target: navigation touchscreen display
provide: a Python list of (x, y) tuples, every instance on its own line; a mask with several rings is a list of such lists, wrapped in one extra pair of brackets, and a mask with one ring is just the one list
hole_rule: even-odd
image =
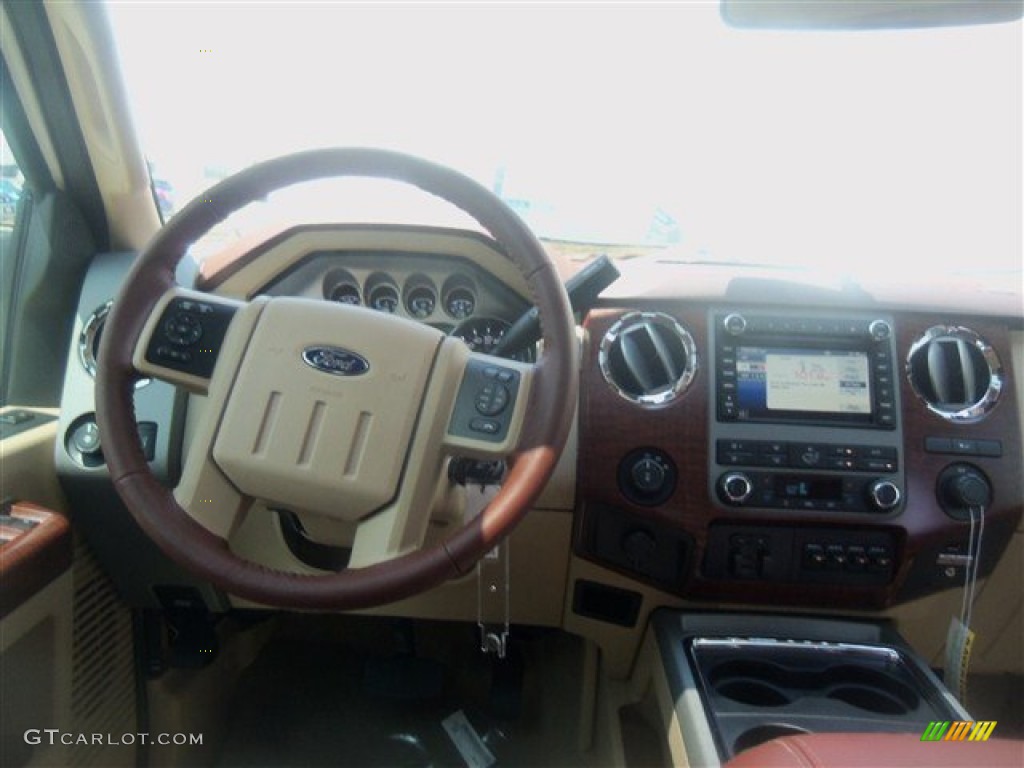
[(870, 420), (872, 415), (871, 379), (868, 353), (862, 350), (769, 347), (765, 346), (741, 346), (736, 349), (736, 386), (738, 411), (741, 419), (757, 419), (775, 416), (804, 414), (843, 420)]

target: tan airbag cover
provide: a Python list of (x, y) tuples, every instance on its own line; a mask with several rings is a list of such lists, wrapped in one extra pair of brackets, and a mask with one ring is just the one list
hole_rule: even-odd
[[(241, 365), (214, 444), (213, 459), (241, 492), (274, 504), (288, 500), (289, 508), (314, 512), (346, 520), (357, 520), (386, 504), (395, 495), (435, 355), (444, 335), (428, 326), (361, 308), (299, 299), (273, 299), (261, 315)], [(335, 375), (318, 370), (303, 360), (303, 350), (318, 346), (339, 348), (364, 357), (370, 369), (362, 375)]]

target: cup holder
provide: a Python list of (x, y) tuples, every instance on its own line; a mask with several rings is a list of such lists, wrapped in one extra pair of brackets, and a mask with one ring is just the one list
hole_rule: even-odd
[(770, 663), (737, 660), (723, 663), (714, 667), (710, 675), (711, 686), (721, 696), (747, 705), (759, 707), (780, 707), (788, 704), (793, 700), (781, 689), (786, 677), (786, 669)]
[(733, 742), (733, 755), (780, 737), (810, 733), (805, 729), (786, 724), (764, 724), (749, 729), (740, 734)]
[(913, 689), (893, 675), (867, 666), (845, 665), (827, 667), (815, 673), (788, 668), (774, 663), (745, 660), (732, 660), (717, 664), (711, 670), (708, 680), (713, 690), (720, 696), (754, 707), (783, 707), (814, 693), (870, 713), (884, 715), (904, 715), (913, 711), (919, 706), (920, 697)]
[(830, 699), (838, 700), (862, 710), (883, 715), (903, 715), (915, 710), (919, 704), (920, 697), (914, 690), (894, 677), (869, 668), (849, 666), (833, 667), (826, 671), (826, 677), (832, 685), (826, 695)]
[(737, 754), (779, 737), (820, 732), (838, 732), (914, 730), (921, 721), (956, 719), (957, 711), (946, 705), (924, 663), (898, 646), (728, 636), (691, 638), (686, 649), (720, 758), (724, 763)]
[(754, 680), (740, 678), (726, 681), (716, 686), (715, 690), (722, 696), (744, 704), (762, 707), (780, 707), (791, 703), (790, 697), (776, 687)]
[(731, 660), (716, 665), (712, 668), (709, 678), (712, 685), (716, 687), (720, 684), (736, 678), (748, 678), (775, 685), (783, 685), (790, 681), (792, 674), (789, 670), (777, 664), (766, 662), (743, 660)]

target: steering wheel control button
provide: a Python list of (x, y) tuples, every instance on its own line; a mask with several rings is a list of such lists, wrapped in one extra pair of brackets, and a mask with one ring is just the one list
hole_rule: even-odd
[(179, 346), (192, 346), (201, 339), (203, 332), (202, 324), (198, 318), (187, 312), (178, 312), (165, 321), (164, 332), (168, 341)]
[(475, 408), (483, 416), (496, 416), (503, 412), (508, 405), (510, 397), (509, 390), (501, 384), (495, 383), (489, 383), (478, 392), (475, 402)]
[(157, 349), (157, 356), (164, 360), (186, 365), (192, 361), (192, 356), (190, 352), (167, 346), (164, 346)]
[(470, 428), (472, 431), (488, 435), (497, 435), (501, 430), (501, 423), (493, 419), (481, 418), (473, 418), (470, 423)]
[(218, 353), (236, 308), (225, 304), (187, 299), (174, 299), (168, 303), (147, 346), (146, 359), (151, 364), (202, 378), (209, 378), (212, 374)]
[(453, 435), (491, 442), (499, 442), (505, 438), (519, 388), (520, 376), (518, 371), (494, 364), (472, 359), (467, 366), (456, 400), (455, 408), (448, 431)]

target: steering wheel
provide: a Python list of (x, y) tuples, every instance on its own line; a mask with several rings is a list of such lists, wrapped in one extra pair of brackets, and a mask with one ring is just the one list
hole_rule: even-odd
[[(344, 148), (306, 151), (261, 163), (224, 180), (182, 209), (155, 236), (128, 273), (107, 320), (98, 357), (96, 414), (111, 478), (120, 497), (145, 533), (176, 563), (231, 594), (273, 607), (321, 610), (359, 609), (406, 598), (466, 573), (522, 519), (550, 477), (564, 445), (575, 408), (578, 385), (575, 327), (565, 290), (549, 257), (523, 222), (486, 188), (450, 169), (406, 154), (374, 149)], [(259, 297), (245, 302), (182, 288), (175, 282), (175, 269), (192, 243), (233, 212), (275, 190), (303, 181), (342, 176), (386, 178), (411, 184), (464, 210), (488, 232), (522, 273), (542, 320), (543, 344), (537, 363), (529, 364), (473, 353), (463, 342), (419, 323), (361, 307), (304, 299)], [(355, 529), (350, 567), (338, 572), (299, 573), (269, 568), (233, 553), (228, 540), (256, 503), (348, 521)], [(133, 405), (134, 382), (143, 377), (155, 377), (206, 396), (207, 410), (190, 444), (180, 480), (173, 490), (157, 481), (143, 452)], [(499, 492), (484, 511), (437, 544), (425, 544), (431, 504), (447, 456), (509, 459), (509, 472)]]

